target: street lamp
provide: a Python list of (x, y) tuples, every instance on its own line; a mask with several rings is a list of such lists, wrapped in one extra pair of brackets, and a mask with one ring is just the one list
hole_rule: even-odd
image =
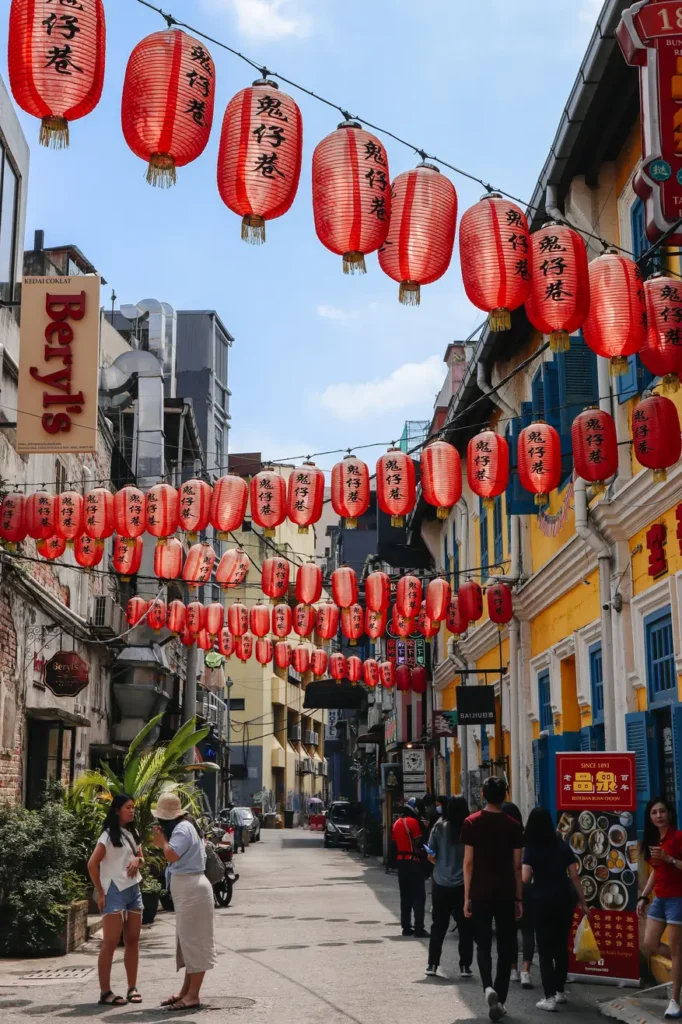
[(227, 737), (228, 759), (228, 776), (227, 781), (228, 799), (227, 803), (231, 803), (232, 799), (231, 776), (230, 770), (231, 766), (230, 739), (231, 735), (230, 724), (230, 698), (231, 690), (234, 684), (232, 678), (228, 675), (226, 679), (227, 698), (226, 702), (227, 714)]

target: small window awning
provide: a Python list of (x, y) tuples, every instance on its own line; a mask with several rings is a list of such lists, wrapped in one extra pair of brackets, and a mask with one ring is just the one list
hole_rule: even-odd
[(26, 717), (46, 721), (57, 721), (69, 726), (86, 727), (90, 727), (91, 722), (86, 716), (57, 707), (48, 707), (32, 708), (28, 707), (26, 710)]
[(382, 745), (382, 737), (373, 732), (369, 732), (357, 736), (356, 744), (375, 745)]

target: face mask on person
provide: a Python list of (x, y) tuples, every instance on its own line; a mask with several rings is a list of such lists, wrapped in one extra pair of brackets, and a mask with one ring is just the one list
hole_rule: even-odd
[(442, 814), (442, 806), (438, 804), (436, 806), (436, 810), (439, 815)]

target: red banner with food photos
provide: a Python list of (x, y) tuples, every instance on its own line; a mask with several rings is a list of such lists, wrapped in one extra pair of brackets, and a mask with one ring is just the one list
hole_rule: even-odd
[(635, 768), (635, 754), (629, 753), (556, 753), (557, 788), (557, 806), (559, 810), (584, 809), (610, 811), (634, 811), (636, 807)]

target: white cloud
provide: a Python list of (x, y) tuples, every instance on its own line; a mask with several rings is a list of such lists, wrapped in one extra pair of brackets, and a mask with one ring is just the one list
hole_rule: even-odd
[(358, 315), (357, 311), (346, 311), (337, 307), (324, 304), (318, 305), (316, 312), (318, 316), (332, 320), (341, 320), (356, 319)]
[(430, 411), (435, 396), (441, 387), (446, 373), (442, 357), (433, 355), (421, 363), (406, 363), (391, 373), (388, 377), (375, 379), (364, 383), (342, 383), (330, 385), (319, 396), (319, 402), (328, 412), (340, 419), (354, 420), (364, 416), (379, 416), (389, 411), (415, 406)]
[(578, 13), (578, 17), (580, 21), (587, 23), (594, 26), (603, 6), (603, 0), (583, 0), (582, 5)]
[(229, 11), (235, 15), (239, 32), (245, 36), (258, 39), (277, 39), (285, 37), (296, 37), (303, 38), (309, 36), (312, 30), (312, 19), (302, 6), (301, 0), (204, 0), (205, 4), (218, 12)]

